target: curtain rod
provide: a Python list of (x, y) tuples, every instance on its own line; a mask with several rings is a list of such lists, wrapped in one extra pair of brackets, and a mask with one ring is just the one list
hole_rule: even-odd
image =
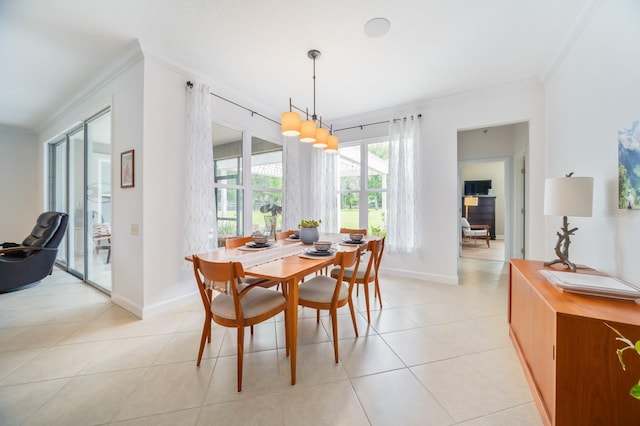
[[(258, 115), (258, 116), (270, 121), (280, 126), (282, 124), (281, 123), (270, 118), (258, 112), (237, 103), (221, 96), (212, 92), (209, 92), (209, 94), (225, 101), (245, 110), (250, 112), (252, 116), (254, 115)], [(189, 88), (193, 88), (193, 84), (190, 80), (186, 84)]]
[[(250, 112), (252, 115), (257, 115), (276, 124), (280, 126), (281, 123), (266, 116), (251, 109), (237, 103), (221, 96), (210, 91), (209, 94), (245, 110)], [(391, 122), (395, 122), (402, 119), (400, 118), (393, 118), (395, 119), (370, 123), (369, 123), (332, 130), (335, 132), (359, 128), (362, 130), (365, 127), (383, 124), (387, 124)], [(189, 88), (193, 88), (193, 84), (190, 80), (186, 84)], [(422, 118), (422, 113), (417, 114), (417, 118)]]
[[(362, 130), (365, 127), (376, 125), (384, 124), (388, 124), (391, 122), (395, 122), (403, 119), (400, 118), (394, 118), (394, 119), (376, 122), (347, 127), (334, 130), (334, 132), (336, 132), (346, 130), (356, 129), (358, 128)], [(419, 113), (421, 114), (417, 114), (417, 118), (421, 118), (423, 114)], [(407, 119), (405, 118), (404, 118), (405, 121)]]

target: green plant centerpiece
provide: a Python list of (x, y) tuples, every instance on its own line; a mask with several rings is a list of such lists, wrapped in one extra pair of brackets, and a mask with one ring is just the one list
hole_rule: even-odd
[[(619, 336), (614, 340), (620, 341), (626, 345), (622, 348), (616, 349), (617, 356), (620, 364), (623, 370), (626, 371), (626, 366), (623, 359), (623, 355), (624, 351), (631, 349), (631, 352), (640, 355), (640, 340), (634, 343), (628, 338), (623, 335), (615, 328), (605, 322), (604, 324), (612, 330)], [(637, 384), (633, 385), (629, 392), (631, 396), (637, 399), (640, 399), (640, 380)]]
[(298, 225), (300, 229), (300, 239), (302, 243), (307, 244), (312, 244), (320, 239), (318, 228), (322, 220), (308, 220), (302, 219)]

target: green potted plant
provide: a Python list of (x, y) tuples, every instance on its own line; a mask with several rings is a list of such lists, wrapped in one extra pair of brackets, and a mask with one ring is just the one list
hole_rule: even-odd
[(302, 243), (307, 244), (313, 244), (313, 242), (318, 241), (320, 237), (318, 228), (322, 220), (308, 220), (302, 219), (298, 225), (300, 229), (300, 239)]

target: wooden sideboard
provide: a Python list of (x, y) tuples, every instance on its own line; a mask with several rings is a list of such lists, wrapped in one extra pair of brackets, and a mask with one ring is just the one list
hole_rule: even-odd
[[(478, 195), (478, 206), (469, 206), (468, 213), (469, 214), (468, 221), (473, 225), (490, 225), (490, 237), (492, 240), (496, 240), (495, 213), (495, 204), (496, 196), (488, 196)], [(464, 195), (462, 198), (462, 214), (465, 218), (467, 209), (464, 205)]]
[[(640, 356), (631, 350), (624, 351), (624, 358), (627, 370), (623, 372), (615, 350), (623, 347), (624, 343), (614, 340), (618, 336), (604, 324), (609, 323), (633, 342), (640, 340), (640, 306), (635, 302), (565, 293), (545, 279), (538, 271), (542, 269), (564, 270), (560, 268), (544, 267), (542, 262), (515, 259), (511, 259), (509, 265), (509, 283), (508, 316), (510, 336), (524, 370), (543, 422), (548, 425), (640, 425), (640, 401), (629, 395), (629, 389), (640, 380)], [(592, 269), (581, 273), (598, 273)]]

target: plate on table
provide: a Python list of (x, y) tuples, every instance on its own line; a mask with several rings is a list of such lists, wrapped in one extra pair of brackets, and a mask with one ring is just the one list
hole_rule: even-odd
[(324, 251), (319, 251), (314, 248), (310, 247), (312, 248), (306, 248), (304, 251), (305, 254), (313, 256), (324, 257), (333, 255), (336, 253), (336, 249), (332, 248), (328, 250)]
[(269, 242), (261, 244), (253, 242), (249, 242), (244, 245), (249, 248), (266, 248), (271, 246), (274, 244), (271, 242)]
[(367, 243), (367, 240), (361, 239), (363, 240), (358, 241), (354, 241), (348, 238), (344, 239), (343, 238), (343, 242), (347, 244), (358, 245)]

